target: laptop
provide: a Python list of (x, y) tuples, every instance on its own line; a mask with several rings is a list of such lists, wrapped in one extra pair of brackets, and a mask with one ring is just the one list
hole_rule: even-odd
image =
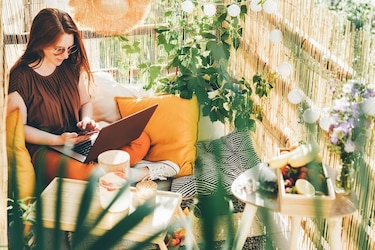
[(88, 163), (97, 160), (98, 155), (104, 151), (118, 149), (136, 139), (140, 136), (157, 107), (158, 103), (151, 106), (130, 115), (108, 125), (104, 127), (99, 131), (92, 134), (88, 139), (71, 146), (51, 146), (49, 147), (83, 163)]

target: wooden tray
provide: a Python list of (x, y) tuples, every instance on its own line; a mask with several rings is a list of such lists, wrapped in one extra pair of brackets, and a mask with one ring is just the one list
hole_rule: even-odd
[(331, 213), (331, 209), (334, 201), (336, 198), (334, 187), (332, 180), (328, 175), (326, 166), (322, 163), (323, 172), (326, 179), (327, 188), (328, 194), (325, 195), (321, 194), (313, 196), (309, 196), (297, 194), (286, 193), (283, 175), (282, 174), (281, 169), (277, 169), (278, 185), (278, 193), (280, 205), (280, 209), (282, 213), (292, 215), (304, 215), (309, 214), (312, 216), (317, 216), (322, 217), (327, 216)]

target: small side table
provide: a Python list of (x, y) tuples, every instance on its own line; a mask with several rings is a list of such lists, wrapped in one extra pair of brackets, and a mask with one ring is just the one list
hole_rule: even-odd
[[(182, 198), (181, 194), (165, 191), (157, 191), (156, 202), (155, 209), (152, 214), (146, 217), (133, 229), (124, 236), (125, 239), (141, 242), (163, 229), (164, 233), (158, 235), (152, 242), (158, 244), (160, 249), (167, 250), (164, 240), (167, 228), (171, 222), (174, 214), (184, 221), (185, 218), (180, 207)], [(62, 178), (63, 183), (62, 198), (62, 212), (60, 220), (61, 225), (61, 230), (74, 232), (75, 224), (77, 217), (81, 199), (87, 182), (84, 181)], [(55, 217), (56, 192), (57, 188), (58, 178), (55, 178), (46, 188), (42, 193), (43, 205), (43, 213), (42, 218), (44, 227), (49, 228), (54, 228)], [(113, 213), (108, 212), (103, 219), (93, 231), (93, 234), (100, 236), (117, 224), (123, 217), (135, 210), (133, 203), (128, 211)], [(98, 195), (94, 198), (87, 218), (94, 220), (102, 210)], [(135, 193), (135, 188), (131, 187), (132, 200)]]
[[(274, 194), (269, 194), (257, 191), (250, 193), (246, 192), (243, 188), (250, 179), (258, 180), (259, 172), (261, 164), (260, 164), (244, 172), (234, 180), (231, 187), (231, 191), (236, 198), (245, 203), (245, 207), (241, 219), (235, 238), (236, 245), (232, 248), (238, 250), (242, 250), (244, 244), (250, 229), (251, 225), (256, 213), (258, 207), (262, 207), (275, 212), (280, 212), (280, 203), (278, 195)], [(330, 238), (330, 243), (331, 249), (342, 249), (341, 234), (342, 218), (355, 212), (358, 206), (358, 201), (354, 191), (352, 194), (347, 196), (337, 195), (330, 212), (329, 216), (326, 216)], [(294, 212), (288, 214), (280, 213), (291, 217), (291, 223), (290, 250), (298, 250), (298, 231), (302, 217), (316, 217), (315, 214), (300, 208), (297, 205)], [(335, 179), (335, 169), (328, 167), (327, 169), (329, 178)]]

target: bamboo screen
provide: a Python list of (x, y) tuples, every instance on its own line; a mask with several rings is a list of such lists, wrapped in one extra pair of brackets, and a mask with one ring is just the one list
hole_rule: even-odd
[[(368, 31), (354, 32), (349, 24), (323, 7), (315, 5), (313, 0), (277, 0), (279, 10), (273, 14), (267, 14), (263, 12), (254, 12), (249, 9), (245, 20), (242, 45), (232, 58), (232, 68), (234, 73), (242, 74), (251, 82), (252, 76), (258, 72), (265, 76), (269, 73), (274, 73), (281, 62), (289, 62), (293, 67), (293, 74), (287, 77), (278, 76), (270, 97), (261, 103), (264, 111), (263, 122), (257, 124), (257, 130), (253, 137), (260, 156), (265, 161), (274, 155), (278, 147), (312, 137), (320, 141), (323, 151), (324, 162), (333, 167), (337, 167), (337, 159), (324, 148), (325, 140), (318, 126), (314, 126), (308, 130), (301, 120), (300, 107), (288, 102), (287, 95), (293, 88), (300, 88), (306, 95), (308, 104), (319, 109), (331, 102), (331, 94), (326, 86), (329, 76), (335, 76), (342, 79), (351, 77), (356, 72), (361, 77), (370, 80), (374, 79), (374, 69), (371, 60), (374, 56), (374, 41), (370, 36)], [(176, 0), (162, 1), (154, 0), (145, 25), (126, 35), (130, 43), (139, 42), (142, 49), (142, 58), (134, 58), (130, 55), (123, 55), (122, 44), (112, 37), (84, 31), (85, 43), (93, 70), (105, 70), (113, 73), (119, 82), (128, 83), (142, 83), (142, 79), (137, 79), (136, 62), (151, 61), (161, 56), (157, 49), (152, 28), (154, 24), (160, 22), (161, 11), (165, 8), (178, 5), (181, 1)], [(343, 236), (345, 249), (371, 249), (375, 247), (374, 238), (374, 202), (375, 182), (374, 168), (375, 150), (369, 142), (365, 156), (366, 167), (359, 172), (356, 190), (359, 200), (359, 209), (355, 214), (344, 219), (343, 224)], [(45, 7), (45, 1), (41, 0), (28, 1), (24, 6), (24, 0), (3, 0), (2, 8), (4, 28), (5, 56), (5, 67), (9, 68), (22, 52), (26, 39), (25, 35), (29, 28), (32, 18), (41, 8)], [(304, 219), (300, 229), (304, 231), (301, 241), (305, 245), (300, 249), (327, 249), (327, 226), (325, 220), (316, 220)], [(283, 32), (283, 43), (276, 44), (269, 42), (269, 32), (277, 28)], [(356, 47), (354, 41), (360, 44), (361, 56), (355, 72), (352, 64), (354, 51)], [(58, 1), (59, 7), (68, 10), (68, 0)], [(286, 221), (282, 218), (276, 218), (277, 221)]]
[[(233, 59), (232, 66), (238, 73), (246, 75), (249, 80), (257, 71), (267, 77), (267, 73), (276, 72), (279, 65), (283, 62), (291, 63), (294, 72), (288, 77), (279, 76), (274, 85), (270, 98), (262, 103), (264, 110), (263, 122), (258, 124), (254, 139), (262, 159), (266, 160), (275, 155), (278, 147), (284, 147), (288, 143), (293, 143), (311, 138), (317, 139), (323, 148), (323, 160), (328, 166), (337, 167), (338, 159), (327, 151), (326, 140), (318, 125), (306, 126), (301, 120), (301, 106), (290, 103), (287, 98), (288, 93), (295, 88), (302, 89), (306, 96), (306, 100), (310, 106), (319, 110), (331, 103), (332, 99), (331, 93), (326, 82), (333, 77), (341, 79), (347, 79), (353, 76), (366, 79), (370, 83), (374, 84), (374, 66), (373, 61), (375, 49), (374, 43), (367, 26), (361, 31), (354, 31), (350, 24), (324, 7), (316, 5), (313, 0), (284, 0), (278, 2), (278, 11), (273, 14), (249, 11), (244, 23), (245, 27), (242, 46)], [(351, 216), (344, 218), (342, 235), (345, 249), (374, 249), (374, 197), (375, 183), (374, 164), (375, 154), (374, 147), (370, 146), (374, 143), (374, 135), (367, 146), (364, 158), (365, 164), (360, 168), (356, 181), (356, 191), (359, 201), (359, 207), (357, 212)], [(300, 249), (327, 249), (327, 223), (322, 219), (304, 219), (301, 227), (304, 232), (301, 241), (304, 245)], [(269, 33), (275, 29), (280, 29), (283, 34), (283, 41), (279, 45), (269, 41)], [(355, 50), (360, 51), (356, 64), (352, 65)]]

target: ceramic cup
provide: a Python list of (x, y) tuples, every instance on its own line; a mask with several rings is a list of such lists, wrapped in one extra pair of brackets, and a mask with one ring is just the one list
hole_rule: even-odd
[(129, 154), (126, 152), (122, 150), (109, 150), (102, 153), (98, 156), (98, 162), (99, 166), (103, 169), (104, 173), (115, 172), (123, 172), (126, 174), (126, 178), (129, 178), (130, 158)]
[[(124, 172), (110, 172), (105, 174), (99, 178), (99, 184), (100, 202), (103, 209), (107, 207), (115, 197), (121, 188), (126, 185), (128, 181)], [(109, 209), (110, 212), (121, 212), (126, 210), (130, 208), (131, 202), (131, 193), (129, 185), (117, 199), (113, 205)]]

